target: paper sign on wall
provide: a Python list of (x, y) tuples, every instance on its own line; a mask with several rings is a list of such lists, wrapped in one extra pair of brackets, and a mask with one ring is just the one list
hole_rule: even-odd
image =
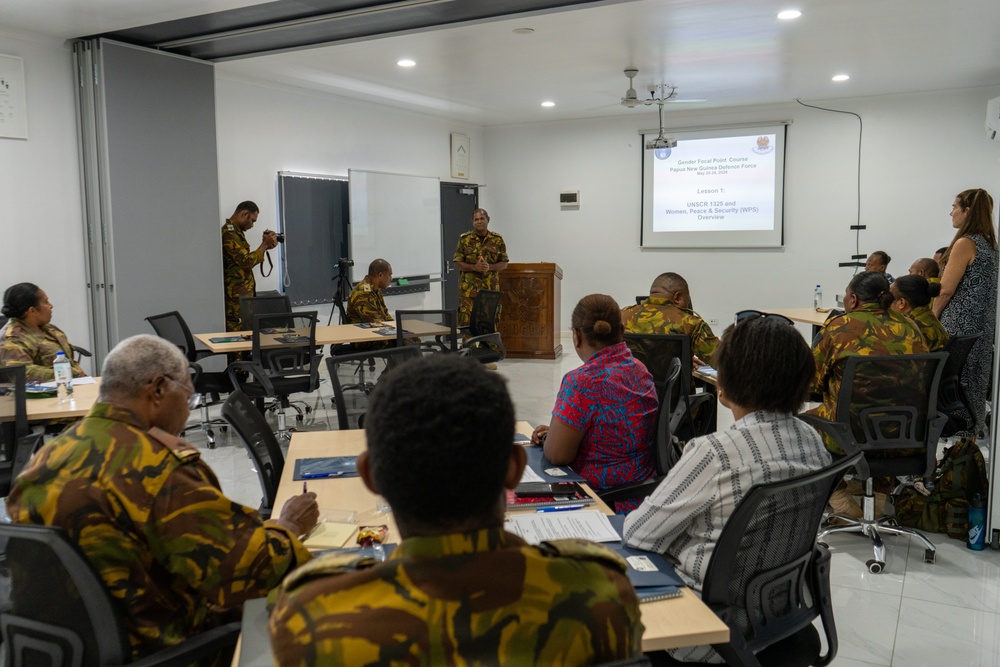
[(27, 126), (23, 59), (15, 56), (0, 55), (0, 137), (27, 139)]

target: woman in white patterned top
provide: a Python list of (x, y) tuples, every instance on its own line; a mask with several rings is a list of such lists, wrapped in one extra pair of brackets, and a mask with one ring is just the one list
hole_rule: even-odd
[[(714, 547), (728, 518), (752, 486), (803, 475), (828, 465), (832, 459), (816, 430), (793, 417), (805, 399), (815, 366), (809, 347), (795, 328), (776, 318), (753, 317), (727, 328), (714, 359), (718, 374), (719, 401), (731, 410), (736, 421), (729, 429), (689, 441), (679, 461), (653, 493), (625, 520), (624, 539), (629, 546), (665, 554), (691, 588), (699, 593)], [(695, 662), (723, 662), (709, 646), (670, 651), (674, 659)]]

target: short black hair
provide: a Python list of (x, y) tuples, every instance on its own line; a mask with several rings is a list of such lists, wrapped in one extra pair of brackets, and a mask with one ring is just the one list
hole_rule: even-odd
[(399, 520), (442, 528), (466, 523), (471, 519), (487, 519), (493, 515), (500, 499), (513, 445), (514, 427), (514, 409), (504, 379), (472, 359), (455, 355), (436, 354), (405, 363), (380, 380), (371, 398), (365, 424), (368, 454), (375, 483)]
[(381, 258), (375, 258), (369, 265), (367, 276), (375, 276), (390, 269), (389, 262)]
[(891, 261), (890, 257), (885, 251), (879, 250), (871, 252), (871, 256), (877, 256), (882, 264), (887, 266)]
[(884, 273), (877, 271), (864, 271), (855, 275), (847, 287), (864, 303), (878, 303), (883, 310), (888, 310), (891, 306), (893, 299), (889, 287), (889, 283)]
[(4, 316), (21, 319), (29, 309), (38, 305), (40, 289), (37, 285), (30, 283), (19, 283), (8, 288), (5, 292), (3, 298), (3, 304), (0, 310)]
[(247, 201), (240, 202), (235, 209), (236, 213), (243, 211), (247, 211), (252, 214), (255, 213), (259, 213), (259, 208), (254, 202), (250, 200), (245, 200)]
[(737, 406), (754, 411), (761, 410), (795, 414), (804, 401), (816, 367), (810, 348), (800, 333), (785, 321), (772, 317), (752, 316), (726, 328), (713, 360), (717, 370), (720, 390)]
[(930, 283), (925, 277), (914, 274), (899, 277), (893, 284), (896, 291), (908, 300), (911, 306), (915, 307), (919, 307), (928, 305), (932, 298), (939, 295), (941, 288), (940, 283)]
[(931, 258), (918, 258), (914, 263), (918, 270), (925, 272), (927, 278), (939, 278), (940, 268), (937, 262)]

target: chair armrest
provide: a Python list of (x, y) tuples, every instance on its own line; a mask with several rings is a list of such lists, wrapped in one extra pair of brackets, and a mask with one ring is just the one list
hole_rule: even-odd
[(71, 345), (73, 352), (77, 354), (81, 357), (92, 357), (92, 353), (85, 348), (75, 345)]
[(202, 659), (216, 656), (226, 649), (234, 648), (240, 635), (241, 623), (234, 622), (211, 629), (186, 640), (182, 643), (129, 663), (129, 667), (149, 667), (199, 663)]
[[(861, 451), (854, 441), (849, 429), (845, 424), (824, 419), (813, 414), (803, 413), (795, 416), (805, 422), (821, 433), (826, 433), (839, 444), (847, 456), (855, 455)], [(862, 456), (855, 466), (855, 471), (861, 478), (866, 479), (872, 475), (866, 459)]]
[(189, 361), (188, 365), (193, 372), (191, 377), (191, 381), (193, 386), (197, 386), (197, 382), (201, 377), (204, 372), (202, 366), (198, 363)]
[(604, 490), (597, 493), (598, 497), (607, 504), (611, 504), (616, 501), (627, 500), (637, 498), (641, 499), (650, 495), (666, 477), (659, 477), (625, 485), (611, 489)]
[(464, 357), (469, 355), (468, 350), (473, 347), (492, 343), (499, 347), (498, 351), (501, 356), (501, 360), (506, 357), (506, 351), (502, 341), (501, 335), (498, 331), (493, 333), (485, 334), (467, 339), (459, 351)]
[(245, 383), (241, 383), (237, 374), (235, 371), (239, 369), (244, 370), (253, 377), (255, 381), (260, 383), (264, 390), (267, 396), (274, 396), (274, 386), (270, 381), (265, 371), (258, 365), (252, 362), (242, 361), (238, 361), (229, 365), (228, 372), (231, 381), (234, 387), (242, 389)]

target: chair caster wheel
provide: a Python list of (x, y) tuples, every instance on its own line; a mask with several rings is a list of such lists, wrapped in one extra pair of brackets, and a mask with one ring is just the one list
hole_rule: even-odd
[(931, 549), (925, 549), (924, 558), (924, 562), (927, 563), (934, 564), (936, 561), (936, 551)]
[(818, 541), (817, 544), (823, 547), (828, 549), (829, 547), (828, 543), (827, 543), (824, 541)]
[(296, 415), (295, 419), (296, 423), (297, 424), (301, 424), (305, 421), (303, 415)]
[(885, 520), (884, 525), (892, 527), (899, 527), (899, 524), (895, 518), (890, 518), (890, 519)]
[(867, 561), (866, 565), (871, 573), (876, 574), (880, 573), (884, 570), (885, 563), (873, 559), (871, 560)]

